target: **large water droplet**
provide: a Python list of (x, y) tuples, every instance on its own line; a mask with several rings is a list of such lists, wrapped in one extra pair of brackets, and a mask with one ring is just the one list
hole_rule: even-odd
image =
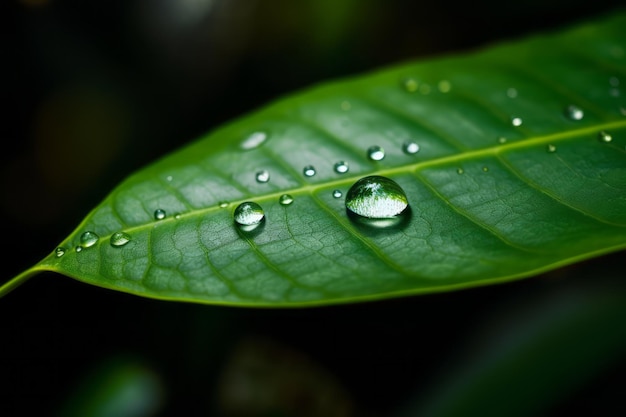
[(511, 120), (511, 124), (516, 127), (518, 127), (522, 125), (523, 121), (520, 117), (512, 117)]
[(120, 247), (126, 245), (131, 239), (130, 235), (124, 232), (116, 232), (111, 235), (110, 242), (111, 246), (116, 247)]
[(334, 169), (336, 173), (346, 173), (349, 171), (349, 167), (347, 163), (344, 161), (340, 161), (336, 163), (335, 162)]
[(314, 167), (310, 165), (308, 165), (303, 168), (303, 172), (304, 176), (309, 177), (313, 177), (316, 173), (316, 171)]
[(360, 179), (350, 188), (346, 196), (345, 204), (348, 212), (360, 217), (368, 219), (392, 219), (396, 218), (408, 208), (408, 201), (406, 195), (401, 187), (395, 182), (388, 178), (380, 176), (369, 176)]
[(240, 147), (245, 150), (250, 150), (256, 148), (266, 141), (268, 135), (264, 132), (255, 132), (250, 135), (241, 143)]
[(408, 141), (403, 144), (403, 149), (404, 153), (411, 155), (416, 153), (419, 152), (420, 148), (418, 144), (416, 142)]
[(259, 204), (252, 202), (243, 202), (234, 210), (234, 220), (241, 229), (245, 231), (252, 231), (262, 223), (265, 217), (263, 209)]
[(582, 120), (584, 116), (584, 112), (582, 109), (575, 105), (570, 105), (565, 109), (565, 113), (567, 117), (571, 120), (576, 121)]
[(63, 247), (57, 247), (55, 250), (55, 255), (58, 259), (59, 258), (65, 255), (66, 249)]
[(89, 231), (85, 231), (80, 237), (80, 245), (81, 247), (86, 248), (90, 247), (94, 245), (98, 242), (99, 238), (99, 237), (95, 232)]
[(556, 152), (556, 145), (552, 144), (548, 144), (546, 148), (549, 153), (553, 153)]
[(375, 145), (376, 146), (371, 146), (367, 151), (367, 155), (370, 160), (377, 161), (383, 160), (385, 156), (385, 152), (383, 148)]
[(286, 206), (292, 204), (294, 200), (293, 197), (289, 194), (284, 194), (279, 197), (279, 203), (284, 206)]
[(336, 189), (334, 191), (333, 189), (332, 196), (335, 198), (341, 198), (343, 194), (342, 193), (340, 190)]
[(154, 218), (157, 220), (162, 220), (166, 217), (166, 213), (165, 210), (161, 209), (156, 209), (154, 212)]
[(268, 171), (266, 170), (262, 170), (257, 172), (255, 177), (257, 182), (262, 183), (266, 183), (269, 181), (270, 177), (270, 175)]
[(612, 137), (609, 133), (605, 131), (601, 131), (598, 136), (598, 137), (601, 142), (608, 143), (612, 141)]

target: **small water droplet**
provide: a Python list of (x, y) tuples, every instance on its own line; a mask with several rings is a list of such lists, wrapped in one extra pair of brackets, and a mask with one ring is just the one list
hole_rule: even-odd
[(424, 95), (426, 95), (430, 94), (431, 90), (431, 86), (428, 84), (424, 83), (419, 86), (419, 92)]
[(57, 247), (55, 250), (55, 255), (58, 259), (59, 258), (65, 255), (66, 249), (63, 247)]
[(556, 152), (556, 148), (557, 149), (555, 145), (553, 144), (548, 144), (547, 146), (547, 150), (549, 153), (553, 153)]
[(418, 90), (419, 84), (415, 79), (411, 78), (406, 78), (402, 81), (402, 85), (405, 90), (406, 91), (412, 93)]
[(488, 172), (489, 170), (490, 169), (486, 166), (484, 166), (483, 168), (482, 166), (482, 171), (484, 172)]
[(313, 177), (316, 173), (316, 171), (314, 167), (310, 165), (308, 165), (303, 168), (303, 172), (304, 176), (309, 177)]
[(116, 232), (111, 235), (110, 242), (111, 246), (116, 247), (120, 247), (126, 245), (129, 241), (130, 243), (131, 237), (127, 233), (123, 232), (119, 231), (121, 232)]
[(220, 208), (224, 208), (228, 207), (229, 203), (228, 201), (219, 201), (218, 203), (218, 207)]
[(157, 220), (161, 220), (165, 218), (166, 217), (166, 213), (165, 210), (161, 209), (156, 209), (154, 212), (154, 218)]
[(419, 145), (415, 142), (410, 141), (412, 142), (405, 142), (403, 145), (403, 149), (404, 153), (409, 154), (409, 155), (416, 154), (420, 149)]
[(269, 181), (270, 177), (270, 175), (268, 171), (266, 170), (260, 170), (262, 171), (258, 171), (255, 176), (257, 182), (262, 183), (266, 183)]
[(87, 232), (82, 233), (80, 237), (80, 246), (84, 248), (88, 248), (94, 245), (98, 242), (99, 238), (99, 237), (95, 232), (89, 231), (85, 231)]
[(173, 180), (173, 176), (169, 175), (166, 177), (166, 181), (169, 182), (171, 182)]
[(608, 143), (612, 141), (612, 137), (609, 133), (605, 131), (601, 131), (598, 136), (600, 141), (606, 143)]
[(257, 203), (251, 202), (243, 202), (234, 210), (234, 220), (241, 229), (245, 231), (251, 231), (258, 227), (263, 221), (265, 217), (263, 209)]
[(584, 112), (582, 109), (575, 105), (570, 105), (565, 109), (565, 113), (567, 117), (571, 120), (576, 121), (582, 120), (584, 116)]
[(507, 89), (506, 94), (509, 98), (515, 98), (518, 96), (518, 92), (516, 88), (512, 88), (512, 87)]
[(518, 127), (522, 125), (523, 121), (520, 117), (512, 117), (511, 120), (511, 124), (516, 127)]
[(292, 204), (294, 200), (293, 197), (289, 194), (284, 194), (279, 197), (279, 203), (284, 206), (286, 206)]
[(75, 249), (76, 252), (78, 253), (82, 251), (84, 249), (80, 246), (76, 246)]
[(341, 104), (341, 109), (345, 111), (349, 111), (351, 108), (351, 103), (348, 101), (343, 101)]
[(438, 84), (438, 90), (442, 93), (447, 93), (451, 90), (452, 86), (450, 81), (446, 80), (440, 80)]
[(503, 144), (507, 142), (507, 138), (505, 137), (499, 137), (498, 139), (498, 143)]
[(268, 136), (265, 132), (259, 131), (251, 134), (246, 138), (244, 140), (240, 145), (241, 149), (248, 150), (254, 149), (258, 147), (267, 140)]
[(181, 218), (181, 214), (177, 214), (179, 213), (175, 214), (174, 218), (177, 220), (179, 220)]
[(332, 192), (332, 196), (335, 198), (341, 198), (343, 194), (342, 193), (340, 190), (337, 189)]
[(368, 176), (358, 180), (349, 190), (346, 196), (345, 204), (349, 212), (360, 217), (368, 219), (392, 219), (398, 216), (408, 208), (408, 201), (406, 195), (401, 187), (395, 182), (388, 178), (380, 176)]
[(347, 163), (344, 161), (338, 161), (334, 166), (334, 172), (342, 174), (342, 173), (346, 173), (349, 171), (349, 167)]
[(385, 156), (385, 152), (383, 148), (375, 145), (376, 146), (371, 146), (367, 151), (367, 155), (370, 160), (377, 161), (383, 160)]
[(463, 168), (457, 168), (457, 174), (459, 174), (459, 175), (464, 173), (464, 172)]

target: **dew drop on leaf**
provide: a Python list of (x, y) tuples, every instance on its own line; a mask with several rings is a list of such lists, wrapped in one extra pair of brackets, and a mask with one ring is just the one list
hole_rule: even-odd
[(584, 116), (584, 113), (582, 109), (577, 106), (573, 105), (569, 105), (566, 109), (565, 112), (566, 116), (571, 120), (576, 121), (582, 120)]
[(64, 247), (57, 247), (55, 250), (55, 256), (58, 258), (63, 257), (66, 251)]
[(264, 132), (258, 131), (260, 132), (255, 132), (251, 134), (247, 137), (244, 140), (240, 145), (241, 149), (248, 150), (254, 149), (258, 147), (267, 140), (268, 135)]
[(228, 207), (229, 203), (226, 201), (219, 201), (218, 203), (218, 207), (220, 208), (224, 208)]
[(293, 197), (289, 194), (284, 194), (279, 197), (279, 203), (284, 206), (286, 206), (292, 204), (294, 200)]
[(606, 143), (608, 143), (612, 141), (612, 136), (608, 133), (605, 131), (601, 131), (598, 136), (600, 141)]
[(80, 246), (76, 246), (75, 249), (76, 252), (79, 253), (81, 252), (83, 248)]
[(416, 154), (420, 149), (419, 145), (415, 142), (409, 141), (410, 142), (405, 142), (403, 145), (403, 150), (405, 154), (410, 154), (408, 155)]
[(166, 212), (162, 209), (156, 209), (154, 212), (154, 218), (157, 220), (161, 220), (165, 218), (166, 216)]
[(86, 248), (90, 247), (94, 245), (98, 242), (99, 238), (99, 237), (95, 232), (89, 231), (85, 231), (80, 237), (80, 245), (81, 247)]
[(553, 144), (548, 144), (547, 146), (547, 150), (549, 153), (553, 153), (556, 152), (556, 148), (557, 149), (555, 145)]
[(367, 151), (367, 155), (369, 159), (374, 161), (378, 161), (382, 160), (385, 156), (385, 152), (383, 148), (375, 145), (376, 146), (371, 146)]
[(498, 139), (498, 143), (503, 144), (507, 142), (507, 138), (505, 137), (499, 137)]
[(243, 230), (248, 231), (254, 230), (265, 218), (264, 212), (262, 208), (259, 204), (252, 202), (243, 202), (235, 209), (234, 214), (234, 220)]
[(303, 172), (304, 176), (309, 177), (313, 177), (316, 173), (316, 171), (314, 167), (310, 165), (308, 165), (303, 168)]
[(341, 198), (343, 194), (342, 193), (340, 190), (336, 189), (334, 191), (333, 189), (332, 196), (335, 198)]
[(463, 168), (457, 168), (457, 174), (459, 174), (459, 175), (464, 173), (464, 172)]
[(511, 124), (516, 127), (518, 127), (522, 125), (523, 121), (520, 117), (512, 117), (511, 120)]
[(489, 170), (490, 169), (486, 166), (484, 166), (483, 168), (482, 166), (482, 171), (484, 172), (488, 172)]
[(348, 164), (344, 161), (338, 161), (338, 162), (334, 164), (334, 171), (337, 173), (347, 173), (349, 170), (349, 168)]
[(131, 239), (130, 235), (124, 232), (116, 232), (111, 235), (110, 242), (111, 246), (116, 247), (120, 247), (126, 245)]
[(270, 177), (270, 175), (268, 171), (266, 170), (262, 170), (257, 172), (255, 177), (257, 182), (262, 183), (266, 183), (269, 181)]
[(398, 216), (408, 208), (408, 201), (404, 190), (395, 182), (387, 177), (379, 176), (368, 176), (358, 180), (347, 192), (345, 202), (347, 210), (355, 215), (368, 219), (392, 219)]
[(416, 91), (418, 91), (417, 90), (419, 86), (418, 82), (415, 79), (411, 78), (406, 78), (402, 80), (402, 87), (403, 87), (405, 91), (412, 93)]

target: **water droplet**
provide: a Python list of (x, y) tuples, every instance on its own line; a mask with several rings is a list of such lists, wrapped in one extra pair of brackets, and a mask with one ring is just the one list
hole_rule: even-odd
[(406, 78), (402, 81), (402, 85), (404, 89), (408, 92), (412, 93), (418, 90), (419, 84), (415, 79), (411, 78)]
[(620, 90), (616, 88), (613, 88), (609, 90), (609, 95), (613, 97), (619, 97), (621, 95)]
[(430, 94), (431, 90), (431, 86), (428, 84), (424, 84), (426, 83), (419, 85), (419, 92), (424, 95), (426, 95)]
[(279, 203), (282, 205), (286, 206), (292, 204), (294, 200), (292, 196), (289, 194), (284, 194), (279, 197)]
[(248, 150), (255, 149), (267, 140), (268, 136), (265, 132), (259, 131), (260, 132), (255, 132), (249, 135), (240, 145), (241, 149)]
[(498, 143), (503, 144), (507, 142), (507, 138), (505, 137), (499, 137), (498, 139)]
[(486, 166), (484, 166), (483, 168), (482, 166), (482, 171), (484, 172), (488, 172), (489, 170), (490, 169)]
[(555, 145), (553, 144), (548, 144), (547, 146), (547, 150), (549, 153), (553, 153), (556, 152), (556, 148), (557, 149)]
[(518, 96), (518, 92), (517, 89), (511, 87), (507, 89), (506, 94), (509, 98), (515, 98)]
[(94, 245), (98, 242), (99, 238), (99, 237), (95, 232), (89, 231), (85, 231), (80, 237), (80, 246), (84, 248), (88, 248)]
[(229, 203), (230, 202), (225, 201), (221, 201), (217, 203), (219, 208), (224, 208), (228, 207)]
[(55, 250), (55, 255), (58, 259), (59, 258), (65, 255), (66, 249), (63, 247), (57, 247)]
[(391, 219), (395, 218), (408, 208), (408, 200), (402, 188), (395, 182), (388, 178), (380, 176), (367, 176), (357, 181), (349, 190), (347, 194), (345, 203), (348, 211), (358, 216), (369, 219)]
[(601, 131), (598, 136), (600, 141), (606, 143), (608, 143), (612, 141), (612, 137), (609, 133), (605, 131)]
[(251, 231), (258, 227), (263, 221), (265, 217), (263, 209), (257, 203), (251, 202), (243, 202), (234, 210), (234, 220), (241, 229), (245, 231)]
[(343, 101), (341, 104), (341, 109), (345, 111), (349, 111), (351, 109), (351, 105), (349, 101)]
[(76, 252), (78, 253), (82, 251), (84, 249), (80, 246), (76, 246), (75, 249)]
[(447, 93), (451, 90), (452, 86), (449, 80), (440, 80), (438, 84), (438, 90), (442, 93)]
[(166, 177), (166, 181), (169, 182), (171, 182), (173, 180), (173, 176), (169, 175)]
[(610, 77), (609, 82), (609, 84), (613, 87), (618, 87), (620, 83), (620, 81), (617, 77), (613, 76), (614, 77)]
[(257, 182), (262, 183), (266, 183), (269, 181), (270, 177), (270, 175), (268, 171), (266, 170), (262, 170), (257, 172), (255, 177)]
[(313, 177), (316, 173), (316, 171), (314, 167), (310, 165), (308, 165), (303, 168), (303, 172), (304, 176), (309, 177)]
[(177, 220), (179, 220), (181, 218), (181, 214), (177, 214), (179, 213), (175, 214), (174, 218)]
[(340, 190), (336, 189), (332, 192), (332, 196), (335, 198), (341, 198), (343, 194), (342, 193)]
[(346, 173), (349, 171), (349, 167), (347, 163), (344, 161), (340, 161), (336, 163), (335, 162), (334, 169), (336, 173)]
[(582, 120), (584, 116), (584, 113), (582, 109), (577, 106), (573, 105), (569, 105), (566, 109), (565, 112), (566, 116), (571, 120), (575, 121)]
[(378, 161), (382, 160), (385, 156), (385, 152), (383, 148), (379, 146), (371, 146), (367, 151), (367, 155), (369, 159), (374, 161)]
[(161, 220), (165, 218), (166, 216), (166, 212), (162, 209), (156, 209), (154, 212), (154, 218), (157, 220)]
[(130, 235), (124, 232), (116, 232), (111, 235), (110, 242), (111, 246), (116, 247), (120, 247), (126, 245), (131, 239)]
[(409, 154), (409, 155), (416, 154), (420, 149), (419, 145), (415, 142), (405, 142), (403, 145), (403, 149), (404, 153)]
[(457, 168), (457, 174), (459, 174), (459, 175), (464, 173), (464, 170), (461, 168)]
[(517, 127), (521, 126), (523, 122), (521, 118), (519, 117), (512, 117), (511, 120), (511, 124), (516, 127)]

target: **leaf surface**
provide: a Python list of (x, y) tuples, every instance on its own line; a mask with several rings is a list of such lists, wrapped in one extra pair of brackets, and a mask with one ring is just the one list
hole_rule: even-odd
[[(65, 255), (53, 253), (0, 290), (5, 292), (40, 270), (56, 271), (87, 283), (149, 297), (205, 303), (262, 306), (319, 305), (451, 290), (518, 279), (626, 247), (626, 94), (619, 82), (626, 83), (626, 16), (620, 15), (555, 34), (544, 35), (466, 55), (401, 65), (361, 77), (321, 85), (279, 101), (227, 125), (128, 177), (60, 245)], [(344, 198), (353, 182), (367, 175), (385, 175), (405, 190), (411, 210), (401, 224), (390, 227), (374, 227), (353, 221), (346, 213)], [(246, 200), (262, 205), (266, 220), (254, 233), (241, 232), (232, 220), (235, 207)], [(365, 150), (372, 146), (382, 146), (386, 156), (381, 161), (370, 161)], [(81, 247), (80, 236), (88, 230), (100, 238), (92, 247)], [(110, 244), (112, 234), (122, 231), (131, 237), (127, 244), (117, 247)], [(419, 152), (410, 155), (402, 150), (407, 141), (419, 144)], [(332, 166), (342, 160), (349, 165), (348, 173), (337, 173)], [(254, 175), (267, 169), (270, 180), (261, 184)], [(285, 206), (278, 202), (281, 195), (290, 194), (295, 202)], [(316, 167), (314, 177), (302, 175), (306, 165)], [(155, 220), (155, 210), (165, 210), (165, 219)], [(333, 197), (334, 190), (342, 191), (342, 199)]]

